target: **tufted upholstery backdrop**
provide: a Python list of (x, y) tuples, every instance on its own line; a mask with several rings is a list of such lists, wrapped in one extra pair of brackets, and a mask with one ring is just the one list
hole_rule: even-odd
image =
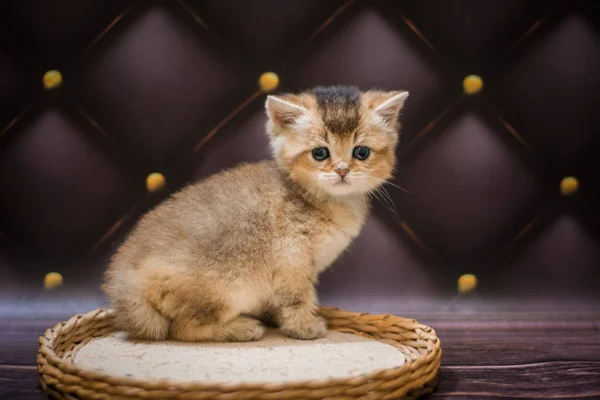
[[(141, 1), (119, 0), (7, 0), (0, 3), (0, 280), (1, 297), (17, 298), (28, 289), (40, 290), (45, 272), (58, 271), (65, 277), (64, 290), (96, 291), (109, 256), (142, 213), (185, 184), (235, 164), (268, 157), (263, 106), (266, 95), (257, 88), (258, 77), (267, 70), (279, 74), (281, 91), (305, 89), (315, 85), (354, 84), (362, 88), (405, 89), (412, 92), (401, 119), (403, 127), (395, 185), (386, 187), (391, 197), (379, 203), (359, 239), (322, 279), (320, 294), (329, 304), (344, 298), (372, 299), (453, 295), (459, 275), (473, 272), (479, 279), (478, 297), (569, 299), (600, 296), (600, 79), (600, 6), (597, 1), (511, 0), (355, 0), (201, 0)], [(483, 91), (470, 97), (463, 92), (463, 78), (471, 73), (483, 77)], [(159, 192), (147, 192), (145, 178), (151, 172), (162, 172), (168, 185)], [(59, 70), (64, 80), (58, 88), (45, 90), (41, 79), (48, 70)], [(579, 190), (570, 196), (561, 195), (560, 184), (565, 175), (578, 178)]]

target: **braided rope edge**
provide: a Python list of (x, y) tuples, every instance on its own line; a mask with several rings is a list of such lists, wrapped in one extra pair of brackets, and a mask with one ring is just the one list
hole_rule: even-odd
[(114, 314), (113, 310), (100, 308), (84, 314), (78, 314), (46, 331), (40, 339), (37, 359), (39, 384), (45, 392), (58, 399), (187, 399), (192, 400), (215, 399), (221, 400), (240, 399), (262, 399), (266, 400), (287, 399), (402, 399), (411, 400), (432, 392), (436, 386), (442, 354), (440, 341), (433, 329), (414, 320), (386, 314), (379, 315), (346, 311), (336, 308), (322, 307), (319, 313), (328, 320), (329, 329), (377, 340), (395, 347), (406, 355), (406, 362), (401, 367), (376, 371), (352, 378), (339, 378), (314, 381), (267, 384), (224, 384), (193, 382), (146, 381), (138, 379), (112, 376), (79, 367), (72, 361), (78, 350), (94, 339), (115, 332), (112, 323)]

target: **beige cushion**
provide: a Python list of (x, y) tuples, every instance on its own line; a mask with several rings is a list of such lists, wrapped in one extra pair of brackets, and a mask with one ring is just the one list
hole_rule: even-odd
[(261, 341), (245, 343), (201, 343), (161, 342), (136, 342), (127, 340), (125, 334), (120, 332), (92, 341), (80, 349), (74, 359), (78, 366), (117, 376), (124, 376), (152, 380), (166, 379), (184, 382), (197, 381), (221, 383), (283, 382), (352, 377), (382, 369), (401, 367), (405, 361), (404, 355), (394, 347), (372, 340), (353, 335), (330, 331), (327, 337), (313, 341), (300, 341), (285, 337), (271, 329)]

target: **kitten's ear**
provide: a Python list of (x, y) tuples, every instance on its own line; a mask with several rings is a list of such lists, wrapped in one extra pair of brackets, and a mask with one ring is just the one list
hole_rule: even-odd
[(272, 95), (268, 95), (265, 105), (266, 111), (269, 118), (275, 125), (283, 127), (291, 124), (295, 122), (297, 118), (308, 111), (303, 107), (281, 98)]
[(408, 97), (409, 93), (408, 91), (404, 91), (400, 92), (389, 92), (382, 96), (381, 97), (381, 103), (375, 106), (374, 111), (389, 122), (394, 122), (398, 117), (399, 113), (403, 107), (405, 102)]

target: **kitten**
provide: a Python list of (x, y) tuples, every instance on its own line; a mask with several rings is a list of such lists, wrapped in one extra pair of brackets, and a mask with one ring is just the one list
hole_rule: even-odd
[(103, 288), (116, 312), (116, 326), (133, 338), (153, 340), (172, 339), (187, 341), (247, 341), (259, 339), (265, 332), (260, 320), (269, 319), (287, 336), (299, 339), (314, 339), (326, 335), (326, 322), (318, 316), (315, 286), (318, 275), (330, 265), (360, 232), (368, 212), (368, 193), (391, 177), (395, 160), (395, 148), (398, 141), (398, 115), (408, 95), (405, 91), (361, 91), (352, 87), (319, 87), (305, 93), (268, 96), (265, 106), (268, 117), (267, 129), (270, 139), (274, 160), (245, 164), (216, 174), (199, 183), (188, 186), (142, 217), (132, 232), (115, 255), (107, 272)]

